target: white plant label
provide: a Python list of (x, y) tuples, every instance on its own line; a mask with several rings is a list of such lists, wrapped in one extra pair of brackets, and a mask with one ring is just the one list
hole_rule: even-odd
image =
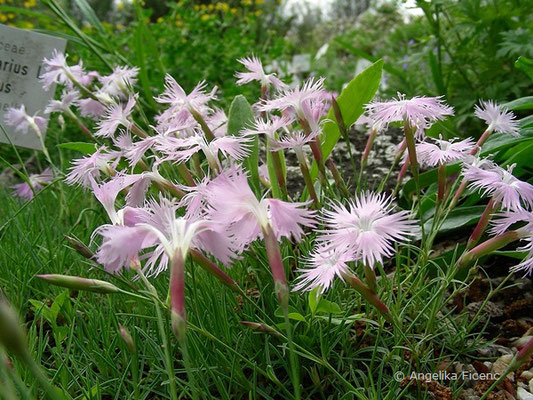
[[(40, 150), (42, 149), (37, 135), (30, 130), (26, 133), (16, 132), (14, 128), (6, 126), (4, 122), (4, 114), (8, 108), (25, 105), (27, 113), (32, 117), (35, 113), (44, 118), (43, 110), (54, 95), (55, 85), (46, 92), (39, 81), (39, 77), (43, 70), (42, 62), (43, 58), (51, 58), (54, 49), (61, 52), (65, 50), (66, 43), (64, 39), (7, 26), (0, 24), (0, 122), (6, 131), (12, 143), (17, 146)], [(0, 142), (9, 143), (4, 133), (0, 130)]]

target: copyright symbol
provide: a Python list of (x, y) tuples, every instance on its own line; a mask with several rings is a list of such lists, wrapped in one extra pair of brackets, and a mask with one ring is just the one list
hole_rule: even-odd
[(399, 382), (403, 381), (405, 376), (403, 372), (399, 371), (397, 371), (394, 375), (394, 379), (398, 382)]

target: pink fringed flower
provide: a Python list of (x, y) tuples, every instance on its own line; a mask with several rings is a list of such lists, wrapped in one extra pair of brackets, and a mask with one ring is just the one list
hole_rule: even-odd
[(297, 270), (300, 274), (298, 278), (299, 282), (294, 286), (293, 291), (303, 290), (308, 291), (318, 288), (319, 292), (322, 293), (329, 289), (336, 277), (343, 280), (343, 275), (351, 269), (346, 263), (353, 260), (353, 256), (345, 249), (335, 248), (335, 247), (328, 249), (323, 246), (313, 250), (313, 251), (306, 261), (307, 268), (302, 268)]
[(510, 269), (511, 272), (524, 271), (526, 276), (533, 274), (533, 213), (524, 209), (520, 209), (515, 211), (507, 211), (497, 215), (500, 217), (492, 222), (493, 227), (491, 231), (494, 235), (502, 235), (512, 227), (520, 223), (521, 227), (515, 228), (519, 237), (528, 244), (515, 250), (528, 253), (522, 262)]
[(87, 188), (91, 187), (92, 181), (100, 178), (101, 172), (111, 175), (113, 172), (109, 163), (113, 160), (114, 156), (108, 152), (106, 147), (102, 146), (89, 156), (73, 160), (72, 165), (69, 170), (70, 170), (65, 179), (65, 183), (70, 185), (79, 184), (84, 187)]
[(491, 162), (487, 161), (481, 166), (464, 164), (463, 175), (466, 181), (470, 182), (469, 186), (476, 190), (480, 190), (482, 194), (492, 196), (495, 202), (501, 203), (503, 209), (508, 210), (518, 210), (524, 207), (529, 208), (533, 208), (533, 185), (520, 180), (513, 176), (512, 171), (515, 165), (509, 166), (507, 170)]
[(310, 78), (300, 87), (283, 89), (280, 94), (276, 99), (265, 101), (258, 107), (260, 111), (269, 112), (275, 110), (290, 112), (299, 119), (309, 119), (312, 115), (308, 115), (310, 106), (310, 102), (314, 101), (319, 102), (323, 100), (324, 92), (324, 77), (317, 80)]
[(117, 66), (110, 75), (101, 77), (99, 79), (102, 84), (101, 90), (111, 96), (125, 99), (129, 96), (127, 94), (133, 89), (137, 81), (137, 75), (140, 69), (136, 67), (132, 68)]
[(97, 120), (101, 118), (105, 114), (106, 110), (106, 106), (99, 101), (95, 100), (91, 98), (87, 98), (78, 100), (78, 106), (81, 116), (88, 117), (93, 118), (91, 119)]
[(31, 200), (34, 196), (34, 194), (42, 190), (44, 186), (50, 183), (53, 178), (53, 174), (50, 168), (46, 168), (41, 174), (32, 174), (28, 177), (29, 183), (27, 182), (16, 184), (12, 186), (15, 195), (27, 201)]
[(15, 132), (20, 132), (26, 134), (30, 128), (39, 136), (43, 134), (46, 126), (47, 120), (43, 118), (36, 115), (32, 116), (28, 115), (23, 104), (18, 108), (8, 108), (4, 116), (5, 124), (12, 127), (15, 129)]
[(205, 190), (205, 195), (210, 219), (226, 229), (240, 250), (244, 250), (249, 243), (263, 236), (263, 231), (271, 228), (278, 240), (282, 237), (292, 238), (300, 242), (303, 232), (301, 226), (315, 227), (316, 223), (314, 219), (315, 212), (302, 208), (307, 203), (288, 203), (280, 200), (264, 198), (258, 201), (248, 184), (246, 175), (239, 166), (235, 166), (230, 170), (222, 173), (208, 184)]
[(249, 149), (248, 144), (250, 138), (234, 136), (217, 137), (209, 142), (202, 136), (192, 136), (187, 138), (181, 139), (169, 137), (161, 138), (155, 148), (167, 156), (164, 160), (173, 160), (179, 163), (185, 162), (195, 153), (201, 151), (203, 152), (211, 166), (218, 169), (220, 166), (220, 162), (218, 158), (218, 152), (222, 153), (226, 157), (230, 157), (236, 160), (241, 160), (249, 154)]
[(79, 93), (75, 90), (65, 90), (62, 95), (60, 100), (51, 100), (47, 106), (44, 111), (45, 114), (48, 114), (56, 112), (60, 113), (69, 110), (71, 106), (76, 105), (80, 97)]
[(274, 141), (276, 140), (276, 133), (281, 130), (292, 122), (290, 119), (283, 117), (273, 116), (269, 119), (265, 119), (260, 118), (256, 119), (250, 128), (245, 129), (240, 132), (242, 136), (253, 135), (266, 135), (269, 140)]
[(145, 215), (140, 215), (140, 221), (133, 226), (107, 225), (101, 227), (95, 232), (103, 237), (103, 242), (96, 255), (96, 259), (110, 271), (115, 272), (124, 267), (128, 267), (143, 249), (151, 249), (141, 257), (148, 258), (145, 269), (148, 276), (155, 276), (168, 268), (169, 262), (178, 251), (181, 257), (185, 258), (190, 248), (200, 249), (209, 252), (226, 264), (230, 262), (234, 255), (231, 242), (225, 234), (221, 234), (213, 223), (204, 219), (190, 220), (176, 215), (178, 208), (177, 204), (162, 197), (159, 202), (148, 201)]
[(118, 127), (122, 126), (129, 130), (133, 123), (129, 117), (135, 107), (137, 96), (130, 96), (127, 104), (113, 104), (108, 106), (102, 119), (97, 125), (98, 129), (95, 133), (95, 136), (112, 137), (115, 133)]
[(475, 105), (475, 116), (484, 121), (488, 126), (487, 130), (493, 132), (509, 134), (515, 136), (519, 136), (519, 125), (515, 115), (504, 107), (490, 100), (488, 101), (481, 101), (481, 106)]
[(45, 90), (49, 90), (54, 83), (62, 84), (72, 88), (71, 80), (74, 79), (81, 83), (81, 78), (85, 75), (81, 63), (74, 66), (68, 66), (66, 60), (66, 55), (56, 50), (55, 49), (52, 56), (50, 59), (44, 58), (43, 63), (46, 71), (41, 75), (40, 80)]
[(301, 131), (293, 131), (286, 134), (279, 139), (274, 140), (272, 144), (272, 150), (293, 149), (297, 151), (301, 151), (304, 146), (314, 140), (319, 133), (315, 131), (308, 135)]
[(416, 149), (418, 157), (418, 161), (423, 165), (430, 167), (434, 167), (440, 165), (448, 164), (463, 160), (466, 158), (475, 145), (475, 142), (470, 138), (458, 142), (453, 140), (447, 141), (442, 139), (432, 139), (436, 143), (432, 143), (428, 140), (417, 144)]
[(368, 117), (377, 123), (386, 125), (392, 122), (402, 121), (406, 121), (412, 126), (418, 127), (427, 125), (438, 120), (443, 120), (447, 116), (454, 114), (453, 108), (445, 104), (441, 97), (414, 97), (406, 100), (404, 95), (398, 93), (398, 98), (389, 101), (381, 102), (372, 102), (366, 105)]
[(331, 204), (331, 210), (324, 211), (324, 222), (326, 228), (319, 240), (324, 243), (327, 249), (337, 248), (346, 249), (354, 253), (355, 257), (371, 267), (377, 262), (381, 263), (384, 256), (391, 256), (394, 252), (394, 244), (407, 240), (417, 232), (417, 222), (409, 219), (409, 211), (393, 212), (392, 198), (382, 194), (366, 193), (356, 197), (355, 202), (350, 202), (348, 208), (341, 204)]
[(206, 93), (205, 89), (207, 85), (206, 81), (199, 82), (189, 95), (184, 90), (176, 81), (173, 77), (167, 74), (165, 78), (165, 91), (159, 96), (155, 98), (156, 101), (163, 104), (169, 104), (174, 112), (182, 110), (180, 109), (196, 110), (202, 112), (207, 103), (212, 100), (216, 100), (216, 87), (210, 93)]
[(243, 65), (248, 71), (246, 72), (239, 72), (235, 74), (238, 79), (236, 83), (239, 85), (247, 84), (253, 81), (257, 81), (261, 83), (262, 86), (267, 86), (271, 84), (278, 90), (287, 87), (284, 83), (273, 74), (265, 74), (261, 61), (257, 57), (253, 56), (248, 58), (242, 58), (237, 61)]

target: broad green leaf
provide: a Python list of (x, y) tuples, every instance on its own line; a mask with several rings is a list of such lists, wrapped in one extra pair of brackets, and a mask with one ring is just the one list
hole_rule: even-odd
[(526, 96), (528, 97), (523, 97), (504, 104), (502, 105), (505, 107), (510, 110), (516, 111), (519, 110), (526, 110), (533, 109), (533, 96)]
[[(422, 189), (427, 187), (432, 184), (437, 182), (437, 169), (433, 169), (423, 173), (419, 174), (420, 186)], [(416, 184), (414, 179), (410, 179), (402, 186), (402, 196), (406, 198), (410, 198), (412, 194), (416, 191)], [(446, 172), (447, 176), (449, 176), (460, 171), (460, 164), (456, 163), (457, 164), (448, 165), (446, 168)]]
[(518, 121), (521, 129), (530, 128), (528, 127), (533, 127), (533, 115), (531, 115), (521, 119)]
[(529, 59), (525, 57), (521, 56), (522, 57), (519, 57), (515, 63), (515, 67), (521, 70), (526, 73), (529, 77), (529, 78), (533, 80), (533, 60)]
[(80, 142), (70, 142), (66, 143), (58, 144), (57, 147), (66, 149), (73, 150), (86, 154), (93, 154), (96, 150), (95, 145), (92, 143)]
[(332, 302), (325, 299), (320, 299), (319, 303), (316, 310), (317, 313), (338, 314), (343, 312), (342, 311), (340, 307), (337, 303)]
[(317, 287), (316, 288), (308, 292), (308, 305), (312, 315), (314, 315), (321, 297)]
[[(289, 319), (305, 322), (307, 322), (304, 316), (297, 311), (294, 307), (290, 306), (289, 307), (289, 314), (288, 312)], [(284, 318), (284, 315), (282, 309), (278, 307), (275, 312), (274, 315), (277, 317)]]
[[(240, 135), (240, 131), (250, 126), (254, 119), (254, 113), (252, 108), (246, 98), (242, 95), (238, 95), (234, 99), (231, 104), (229, 109), (227, 130), (228, 134), (236, 136)], [(244, 161), (244, 166), (250, 174), (249, 182), (256, 195), (260, 194), (259, 176), (258, 169), (258, 136), (254, 134), (254, 139), (251, 143), (250, 149), (250, 153)]]
[(504, 256), (515, 259), (522, 260), (530, 253), (528, 252), (517, 251), (505, 250), (497, 250), (499, 251), (494, 251), (490, 254), (495, 255), (499, 255)]
[(531, 161), (533, 158), (533, 140), (527, 140), (529, 141), (522, 142), (506, 151), (504, 155), (504, 161), (501, 166), (504, 166), (513, 164), (517, 164), (518, 166), (527, 165), (531, 165)]
[[(344, 122), (347, 127), (351, 126), (360, 116), (364, 110), (364, 105), (372, 100), (378, 88), (382, 73), (384, 63), (383, 60), (379, 60), (356, 76), (342, 91), (337, 100)], [(324, 136), (324, 140), (322, 144), (322, 150), (325, 160), (329, 156), (340, 137), (341, 133), (336, 122), (333, 109), (330, 109), (326, 117), (326, 121), (323, 128)], [(314, 161), (311, 172), (312, 178), (316, 178), (318, 174), (318, 168)]]
[[(449, 231), (468, 225), (472, 225), (477, 222), (482, 214), (486, 207), (484, 206), (472, 206), (468, 207), (460, 207), (453, 210), (449, 213), (446, 219), (442, 224), (439, 229), (439, 233), (443, 233)], [(425, 221), (424, 226), (427, 232), (432, 228), (433, 218), (429, 219), (430, 220)]]

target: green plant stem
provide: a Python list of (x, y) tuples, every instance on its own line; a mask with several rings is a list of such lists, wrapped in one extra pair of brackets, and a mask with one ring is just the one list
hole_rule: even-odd
[(175, 377), (172, 359), (170, 352), (170, 342), (167, 335), (161, 309), (161, 302), (155, 288), (148, 280), (138, 265), (135, 270), (145, 285), (148, 291), (153, 297), (153, 301), (156, 311), (157, 323), (164, 349), (165, 357), (165, 363), (167, 375), (169, 379), (169, 393), (172, 400), (178, 400), (175, 379)]
[[(286, 183), (285, 176), (283, 170), (281, 159), (280, 151), (275, 151), (269, 150), (271, 156), (275, 172), (278, 185), (280, 189), (281, 193), (282, 200), (287, 200), (288, 196)], [(268, 144), (269, 149), (271, 148), (271, 143)], [(271, 139), (266, 139), (269, 140)]]
[(301, 148), (295, 149), (299, 165), (306, 187), (313, 202), (315, 209), (320, 209), (320, 203), (314, 187), (313, 183), (307, 163), (306, 158)]
[(289, 316), (289, 312), (286, 306), (283, 310), (285, 324), (285, 328), (287, 333), (287, 338), (289, 346), (289, 352), (291, 371), (291, 378), (293, 385), (294, 392), (294, 396), (295, 400), (299, 400), (301, 398), (300, 377), (299, 368), (300, 368), (297, 355), (294, 344), (292, 333), (292, 325)]
[(417, 196), (417, 205), (420, 222), (422, 243), (424, 242), (425, 234), (423, 215), (421, 204), (422, 200), (422, 195), (420, 182), (419, 175), (419, 165), (417, 159), (415, 139), (414, 135), (415, 133), (415, 128), (410, 125), (409, 121), (405, 120), (404, 123), (404, 131), (409, 158), (411, 167), (411, 171), (416, 184)]

